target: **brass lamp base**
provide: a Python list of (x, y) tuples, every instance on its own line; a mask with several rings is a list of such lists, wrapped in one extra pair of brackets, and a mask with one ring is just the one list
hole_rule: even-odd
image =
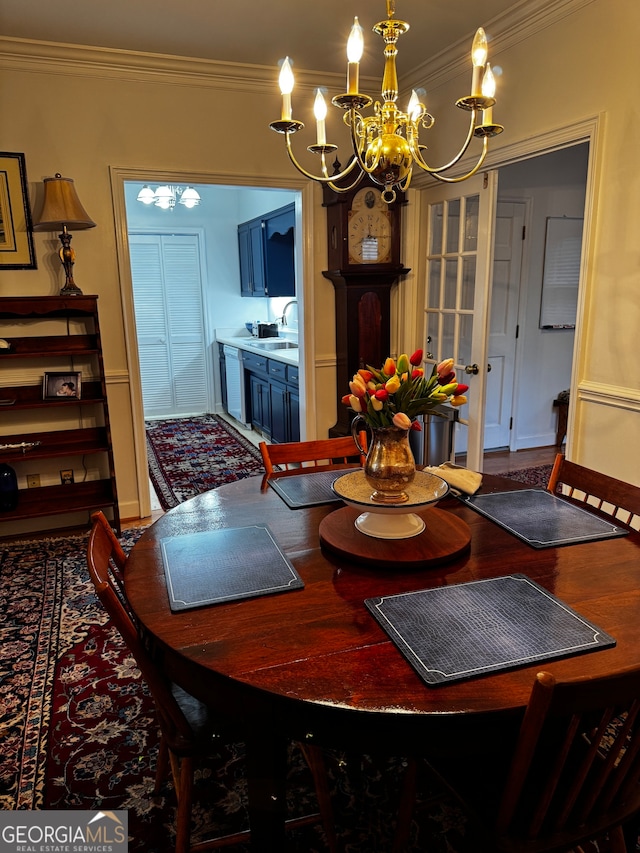
[(70, 246), (72, 236), (67, 230), (65, 225), (64, 230), (59, 235), (62, 245), (58, 253), (65, 271), (66, 279), (64, 286), (60, 289), (60, 295), (69, 296), (83, 295), (81, 290), (75, 283), (73, 279), (73, 267), (75, 260), (75, 252)]
[(73, 283), (66, 283), (60, 290), (59, 295), (64, 296), (76, 296), (83, 295), (83, 293), (79, 287)]

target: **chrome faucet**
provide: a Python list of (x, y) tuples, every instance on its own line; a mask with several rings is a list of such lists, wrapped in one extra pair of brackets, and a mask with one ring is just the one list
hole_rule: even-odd
[(291, 306), (297, 304), (297, 300), (291, 300), (284, 306), (283, 313), (280, 319), (281, 325), (285, 326), (287, 325), (287, 321), (286, 317), (287, 311)]

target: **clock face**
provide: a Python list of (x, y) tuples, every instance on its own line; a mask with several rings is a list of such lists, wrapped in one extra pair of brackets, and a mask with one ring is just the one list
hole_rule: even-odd
[(381, 196), (381, 191), (373, 188), (364, 188), (355, 195), (349, 213), (348, 236), (349, 262), (353, 264), (376, 264), (389, 263), (391, 256), (391, 223), (388, 208)]

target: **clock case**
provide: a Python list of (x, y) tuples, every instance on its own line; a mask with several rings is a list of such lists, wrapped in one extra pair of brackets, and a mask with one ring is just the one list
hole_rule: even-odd
[(400, 275), (404, 267), (400, 261), (401, 227), (402, 207), (407, 203), (404, 193), (396, 191), (396, 200), (387, 207), (390, 215), (391, 236), (390, 258), (388, 262), (357, 263), (350, 260), (348, 237), (350, 215), (354, 198), (364, 189), (371, 188), (380, 193), (381, 188), (368, 180), (359, 184), (355, 189), (342, 193), (336, 193), (327, 185), (323, 185), (323, 206), (327, 209), (328, 266), (329, 271), (395, 271)]
[[(322, 275), (333, 283), (335, 294), (336, 353), (336, 376), (338, 401), (349, 391), (349, 382), (356, 371), (366, 365), (381, 366), (390, 353), (390, 303), (391, 289), (398, 279), (411, 271), (400, 262), (402, 208), (407, 203), (404, 194), (397, 191), (397, 198), (389, 207), (391, 218), (391, 244), (390, 261), (383, 263), (350, 263), (348, 240), (349, 216), (354, 196), (365, 187), (370, 186), (380, 191), (380, 186), (368, 181), (360, 183), (355, 189), (339, 194), (323, 184), (323, 205), (327, 210), (328, 268)], [(353, 414), (346, 406), (339, 404), (336, 424), (328, 431), (331, 437), (348, 435)]]

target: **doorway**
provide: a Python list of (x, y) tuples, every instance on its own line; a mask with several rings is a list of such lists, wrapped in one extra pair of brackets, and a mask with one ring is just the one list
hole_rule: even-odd
[(469, 385), (469, 402), (459, 410), (460, 421), (456, 428), (455, 451), (468, 454), (470, 466), (480, 470), (484, 452), (498, 449), (515, 451), (556, 445), (557, 410), (552, 404), (559, 393), (571, 387), (581, 247), (572, 249), (578, 262), (572, 270), (573, 322), (551, 327), (541, 317), (548, 221), (583, 219), (585, 209), (589, 145), (582, 143), (510, 165), (466, 181), (463, 187), (438, 185), (426, 192), (427, 259), (424, 306), (427, 347), (435, 361), (453, 355), (459, 377)]
[[(125, 180), (124, 191), (138, 363), (140, 370), (144, 418), (180, 416), (221, 412), (222, 388), (216, 332), (245, 333), (246, 322), (271, 322), (281, 313), (281, 300), (266, 298), (242, 298), (240, 286), (237, 224), (297, 200), (301, 194), (295, 190), (196, 183), (191, 184), (200, 197), (199, 205), (192, 207), (177, 204), (168, 210), (139, 202), (138, 195), (143, 186), (154, 186), (165, 179)], [(302, 329), (302, 300), (298, 300), (300, 323)]]
[[(576, 328), (576, 307), (578, 290), (580, 245), (577, 249), (578, 263), (571, 273), (575, 278), (568, 289), (573, 300), (573, 322), (552, 329), (540, 318), (545, 277), (544, 271), (548, 221), (558, 219), (584, 219), (586, 199), (589, 153), (589, 144), (585, 142), (499, 168), (498, 205), (514, 205), (513, 241), (520, 237), (522, 252), (517, 295), (512, 293), (511, 300), (517, 301), (517, 307), (505, 299), (503, 277), (499, 273), (503, 248), (497, 243), (494, 259), (494, 280), (492, 286), (492, 333), (500, 332), (499, 316), (505, 319), (505, 341), (512, 344), (508, 357), (513, 363), (513, 374), (507, 377), (511, 400), (500, 421), (501, 435), (486, 434), (485, 450), (502, 449), (517, 451), (552, 446), (556, 444), (557, 410), (552, 404), (558, 394), (571, 386)], [(488, 363), (492, 363), (493, 353), (501, 353), (492, 334)], [(512, 279), (517, 278), (518, 261), (512, 261)]]

